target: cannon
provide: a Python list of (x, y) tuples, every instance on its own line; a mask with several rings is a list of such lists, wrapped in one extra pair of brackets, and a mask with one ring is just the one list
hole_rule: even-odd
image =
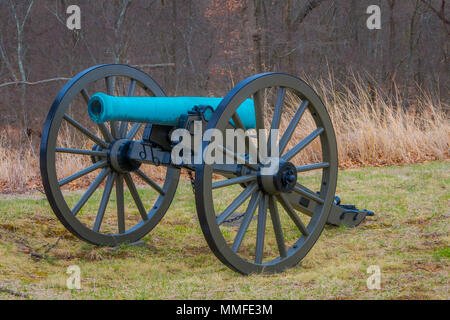
[[(335, 195), (338, 173), (338, 157), (335, 133), (328, 113), (321, 99), (311, 87), (297, 77), (282, 73), (266, 73), (253, 76), (241, 82), (222, 98), (208, 97), (168, 97), (153, 78), (134, 67), (118, 64), (106, 64), (87, 69), (70, 80), (58, 94), (49, 111), (43, 130), (40, 151), (40, 167), (43, 184), (50, 206), (61, 223), (78, 238), (95, 245), (110, 246), (137, 242), (151, 231), (164, 217), (175, 195), (182, 170), (190, 175), (194, 191), (198, 221), (208, 245), (218, 259), (233, 270), (243, 274), (280, 272), (296, 265), (305, 257), (318, 239), (326, 225), (355, 227), (373, 212), (341, 204)], [(196, 148), (182, 149), (182, 161), (174, 162), (174, 150), (181, 145), (180, 135), (174, 140), (174, 133), (181, 129), (194, 143), (196, 128), (203, 134), (212, 129), (224, 134), (229, 130), (245, 132), (243, 148), (239, 149), (214, 139), (202, 139)], [(208, 162), (201, 158), (213, 143), (215, 157), (224, 161)], [(276, 154), (276, 166), (267, 172), (269, 154)], [(314, 154), (315, 163), (305, 163), (303, 155)], [(145, 189), (137, 188), (137, 182), (147, 185)], [(267, 157), (260, 154), (258, 150), (265, 150)], [(308, 125), (302, 125), (302, 120), (308, 120)]]

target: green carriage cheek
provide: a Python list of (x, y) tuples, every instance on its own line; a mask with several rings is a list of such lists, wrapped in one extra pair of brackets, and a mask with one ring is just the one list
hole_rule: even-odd
[[(181, 115), (186, 114), (194, 109), (195, 106), (209, 106), (216, 110), (223, 98), (199, 97), (115, 97), (107, 95), (103, 93), (96, 93), (91, 98), (88, 104), (88, 110), (90, 118), (97, 123), (119, 120), (123, 121), (140, 122), (162, 125), (176, 126)], [(237, 108), (237, 113), (243, 124), (246, 129), (254, 129), (256, 126), (254, 104), (252, 99), (247, 99)]]

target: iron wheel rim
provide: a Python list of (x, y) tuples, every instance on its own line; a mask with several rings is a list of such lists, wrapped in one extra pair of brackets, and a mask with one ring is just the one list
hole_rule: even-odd
[[(316, 209), (307, 228), (311, 231), (308, 237), (301, 236), (287, 252), (287, 257), (274, 259), (269, 262), (258, 264), (244, 259), (229, 246), (220, 229), (215, 211), (212, 190), (212, 179), (213, 169), (211, 165), (205, 164), (196, 166), (195, 193), (198, 216), (202, 231), (209, 246), (218, 259), (233, 270), (243, 274), (262, 273), (278, 273), (296, 265), (307, 255), (322, 233), (330, 211), (335, 192), (337, 180), (337, 151), (335, 135), (331, 120), (321, 99), (308, 84), (296, 77), (280, 73), (267, 73), (251, 77), (238, 84), (221, 102), (209, 123), (207, 129), (217, 128), (222, 131), (238, 106), (247, 98), (263, 88), (270, 87), (284, 87), (294, 90), (301, 99), (309, 102), (309, 108), (317, 112), (319, 123), (316, 121), (317, 126), (321, 125), (325, 129), (324, 135), (320, 137), (324, 159), (330, 164), (328, 168), (324, 169), (322, 176), (321, 194), (326, 196), (320, 210)], [(207, 141), (203, 146), (203, 151), (208, 146)]]
[(170, 205), (177, 187), (180, 173), (178, 168), (167, 168), (163, 189), (166, 194), (159, 196), (151, 210), (147, 211), (148, 221), (141, 221), (137, 224), (123, 233), (111, 234), (104, 234), (96, 232), (81, 222), (74, 216), (65, 199), (58, 182), (55, 159), (56, 155), (56, 145), (58, 133), (65, 113), (73, 100), (87, 85), (108, 77), (125, 77), (133, 80), (145, 90), (156, 96), (166, 96), (164, 92), (150, 76), (143, 72), (130, 66), (117, 64), (106, 64), (92, 67), (80, 73), (67, 83), (54, 100), (47, 117), (42, 135), (40, 151), (40, 165), (42, 181), (47, 198), (53, 211), (62, 224), (72, 233), (79, 238), (90, 243), (97, 245), (116, 246), (122, 243), (132, 243), (142, 238), (154, 228), (163, 217)]

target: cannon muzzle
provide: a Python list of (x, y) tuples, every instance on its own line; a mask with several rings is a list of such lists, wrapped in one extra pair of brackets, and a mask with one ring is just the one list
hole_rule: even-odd
[[(107, 95), (103, 93), (97, 93), (91, 97), (88, 106), (88, 112), (91, 119), (97, 123), (102, 123), (108, 121), (122, 121), (139, 122), (163, 125), (176, 126), (181, 116), (193, 110), (195, 106), (210, 106), (214, 111), (223, 99), (221, 98), (199, 97), (116, 97)], [(252, 129), (256, 127), (254, 104), (252, 99), (246, 99), (238, 108), (237, 112), (242, 122), (246, 129)]]

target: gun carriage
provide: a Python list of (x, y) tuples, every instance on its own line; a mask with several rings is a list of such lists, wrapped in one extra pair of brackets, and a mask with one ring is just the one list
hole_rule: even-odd
[[(209, 246), (218, 259), (232, 269), (244, 274), (263, 272), (280, 272), (299, 263), (317, 241), (326, 224), (358, 226), (371, 212), (358, 210), (353, 206), (342, 206), (335, 195), (338, 172), (338, 157), (335, 133), (328, 113), (319, 96), (305, 82), (294, 76), (281, 73), (264, 73), (246, 79), (231, 90), (224, 98), (192, 97), (168, 97), (156, 82), (145, 73), (127, 65), (99, 65), (83, 71), (66, 84), (57, 96), (49, 112), (43, 131), (40, 155), (41, 174), (46, 195), (53, 211), (64, 226), (80, 239), (96, 245), (114, 246), (136, 242), (150, 232), (165, 215), (174, 197), (182, 169), (195, 173), (194, 188), (197, 213), (202, 231)], [(178, 142), (170, 138), (175, 129), (186, 129), (191, 135), (196, 121), (200, 123), (202, 133), (213, 128), (225, 133), (226, 129), (261, 130), (280, 129), (280, 139), (269, 133), (265, 136), (256, 134), (245, 140), (245, 153), (220, 145), (223, 156), (234, 159), (234, 163), (208, 163), (204, 161), (187, 163), (174, 163), (172, 153)], [(250, 161), (251, 150), (265, 148), (269, 151), (275, 145), (279, 152), (279, 166), (269, 174), (261, 174), (268, 164), (257, 152), (254, 161)], [(90, 164), (68, 175), (64, 172), (64, 157), (68, 155), (86, 159)], [(313, 142), (317, 144), (317, 162), (306, 164), (295, 163)], [(313, 129), (296, 142), (292, 143), (307, 112), (310, 116)], [(80, 180), (87, 181), (86, 189), (77, 197), (65, 190)], [(137, 178), (151, 187), (152, 198), (148, 200), (136, 186)], [(305, 176), (315, 172), (316, 189), (304, 186)], [(203, 154), (214, 141), (202, 141), (195, 152)], [(233, 193), (237, 194), (225, 204), (222, 198)], [(295, 108), (287, 107), (289, 101), (295, 103)], [(158, 179), (147, 172), (158, 172)], [(114, 188), (115, 197), (110, 197)], [(288, 125), (280, 128), (282, 122)]]

